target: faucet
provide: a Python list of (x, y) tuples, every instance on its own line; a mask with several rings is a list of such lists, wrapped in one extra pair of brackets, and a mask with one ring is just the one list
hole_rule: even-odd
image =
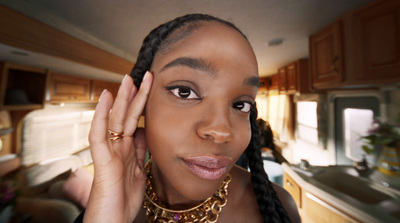
[(369, 168), (365, 155), (363, 155), (363, 157), (361, 161), (357, 162), (354, 163), (354, 165), (356, 169), (359, 173), (361, 176), (366, 175), (369, 170)]

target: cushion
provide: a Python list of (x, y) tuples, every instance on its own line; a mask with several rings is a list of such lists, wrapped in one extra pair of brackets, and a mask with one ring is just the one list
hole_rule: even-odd
[(93, 180), (93, 175), (83, 168), (78, 168), (77, 170), (73, 172), (63, 185), (62, 188), (64, 194), (66, 198), (79, 205), (80, 207), (85, 208), (87, 204)]

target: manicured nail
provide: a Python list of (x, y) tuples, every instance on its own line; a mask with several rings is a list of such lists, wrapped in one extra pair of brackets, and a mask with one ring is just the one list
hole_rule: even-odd
[(149, 72), (150, 71), (146, 71), (145, 75), (144, 76), (142, 81), (145, 81), (147, 79)]
[(125, 75), (121, 83), (121, 84), (124, 83), (124, 82), (127, 78), (128, 75), (126, 73)]
[(108, 89), (104, 89), (101, 94), (98, 101), (100, 102), (101, 99), (104, 94), (107, 90)]

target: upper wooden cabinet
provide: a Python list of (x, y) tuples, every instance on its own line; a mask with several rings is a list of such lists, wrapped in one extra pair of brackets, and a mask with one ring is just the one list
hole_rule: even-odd
[(82, 78), (60, 74), (55, 74), (54, 72), (51, 76), (48, 91), (49, 91), (48, 96), (48, 101), (53, 102), (75, 101), (79, 102), (80, 101), (90, 101), (90, 80)]
[(0, 73), (0, 110), (30, 110), (43, 108), (44, 104), (46, 86), (48, 75), (48, 70), (37, 68), (6, 62), (1, 62), (0, 65), (1, 72)]
[(286, 67), (284, 67), (279, 69), (278, 70), (278, 85), (279, 93), (281, 94), (285, 94), (287, 89), (287, 74)]
[(106, 89), (112, 94), (114, 98), (117, 96), (118, 91), (120, 84), (118, 83), (114, 83), (103, 81), (98, 80), (94, 80), (92, 81), (91, 90), (91, 94), (90, 99), (97, 102), (98, 101), (100, 97), (102, 92)]
[(354, 72), (356, 80), (368, 80), (379, 81), (386, 80), (400, 80), (400, 0), (387, 0), (385, 1), (380, 1), (367, 7), (361, 9), (352, 14), (350, 18), (353, 26), (352, 41), (354, 45)]
[(343, 49), (342, 28), (342, 24), (340, 20), (336, 22), (310, 37), (310, 56), (311, 64), (312, 86), (316, 89), (335, 86), (340, 83), (344, 80), (344, 71), (343, 67), (344, 61)]
[(309, 68), (309, 60), (305, 58), (293, 62), (287, 66), (283, 67), (278, 70), (278, 78), (279, 92), (282, 94), (309, 93), (311, 93), (310, 81), (310, 77), (308, 66)]
[(271, 76), (269, 76), (270, 82), (269, 91), (275, 91), (279, 89), (279, 74), (275, 74)]
[(313, 88), (317, 90), (322, 89), (332, 89), (344, 87), (373, 87), (385, 84), (393, 84), (400, 83), (400, 1), (396, 0), (377, 0), (363, 7), (347, 13), (336, 20), (331, 24), (310, 37), (310, 51), (312, 82)]

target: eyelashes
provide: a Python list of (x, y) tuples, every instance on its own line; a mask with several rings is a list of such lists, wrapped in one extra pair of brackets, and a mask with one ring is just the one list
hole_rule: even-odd
[[(176, 85), (172, 86), (168, 86), (164, 88), (171, 93), (176, 97), (182, 100), (202, 100), (202, 99), (197, 92), (190, 87), (182, 85)], [(252, 106), (254, 106), (254, 102), (250, 101), (237, 101), (232, 104), (233, 108), (241, 112), (245, 113), (249, 113)]]
[(165, 88), (172, 93), (175, 96), (179, 98), (186, 99), (194, 99), (198, 100), (201, 99), (195, 91), (189, 87), (180, 85), (178, 86), (170, 86)]

